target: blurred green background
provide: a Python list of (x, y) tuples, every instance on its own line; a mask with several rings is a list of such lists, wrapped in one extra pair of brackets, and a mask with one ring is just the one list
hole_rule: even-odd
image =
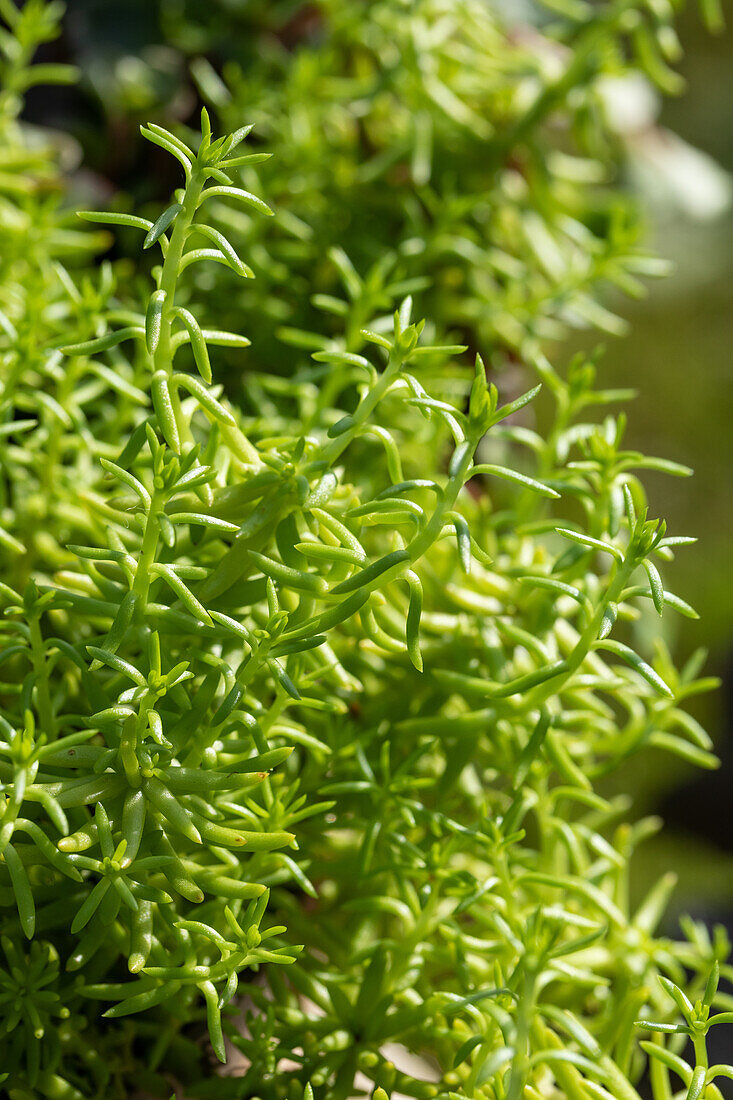
[[(604, 367), (615, 384), (636, 386), (640, 394), (630, 408), (628, 438), (633, 445), (693, 466), (696, 476), (681, 481), (656, 475), (648, 480), (654, 512), (666, 516), (673, 532), (698, 535), (699, 544), (676, 558), (673, 585), (701, 614), (698, 622), (678, 618), (673, 625), (682, 653), (703, 645), (709, 649), (708, 671), (722, 677), (722, 689), (699, 700), (697, 714), (714, 737), (721, 760), (720, 771), (699, 775), (659, 758), (649, 766), (663, 769), (663, 775), (649, 775), (649, 809), (660, 810), (668, 825), (664, 838), (640, 854), (639, 877), (660, 860), (677, 865), (681, 878), (678, 902), (704, 916), (719, 916), (730, 925), (733, 905), (733, 525), (733, 210), (723, 208), (730, 182), (711, 163), (685, 157), (670, 134), (656, 137), (652, 154), (669, 165), (669, 190), (646, 195), (651, 239), (656, 252), (675, 263), (674, 274), (653, 286), (647, 300), (620, 306), (630, 323), (630, 335), (609, 345)], [(733, 37), (729, 5), (727, 32), (713, 39), (705, 33), (693, 7), (686, 12), (680, 31), (686, 54), (680, 67), (688, 86), (679, 98), (665, 100), (659, 122), (733, 174)], [(636, 775), (644, 798), (644, 775)]]

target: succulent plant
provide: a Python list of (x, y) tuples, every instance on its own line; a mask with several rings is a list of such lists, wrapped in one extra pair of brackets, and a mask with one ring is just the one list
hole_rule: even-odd
[[(255, 274), (232, 233), (234, 210), (256, 219), (273, 211), (242, 183), (264, 152), (247, 152), (250, 124), (215, 139), (206, 109), (195, 142), (150, 122), (142, 136), (177, 160), (183, 183), (154, 221), (118, 210), (80, 213), (83, 219), (134, 234), (160, 261), (138, 272), (89, 271), (90, 235), (62, 235), (63, 209), (49, 208), (35, 247), (7, 260), (1, 278), (5, 519), (0, 740), (0, 886), (5, 960), (0, 975), (7, 1094), (13, 1099), (128, 1096), (133, 1083), (165, 1096), (173, 1079), (190, 1096), (346, 1099), (360, 1093), (436, 1098), (634, 1100), (648, 1064), (653, 1100), (670, 1100), (672, 1071), (695, 1099), (715, 1100), (729, 1067), (707, 1065), (706, 1030), (731, 1018), (727, 936), (687, 919), (679, 942), (661, 924), (675, 877), (665, 872), (639, 904), (630, 898), (630, 857), (658, 822), (629, 819), (627, 800), (609, 792), (604, 779), (637, 753), (660, 748), (706, 768), (716, 766), (709, 738), (685, 708), (687, 698), (712, 686), (696, 654), (678, 671), (661, 637), (648, 648), (650, 616), (696, 612), (665, 585), (677, 549), (692, 541), (649, 517), (642, 472), (689, 473), (684, 466), (624, 448), (624, 414), (594, 415), (629, 394), (596, 387), (597, 362), (581, 354), (564, 367), (551, 363), (531, 323), (517, 345), (526, 392), (452, 339), (447, 321), (415, 320), (411, 293), (422, 290), (391, 255), (362, 275), (342, 249), (330, 253), (342, 290), (316, 302), (337, 319), (331, 332), (290, 332), (290, 368), (244, 370), (241, 402), (233, 399), (232, 364), (247, 361), (249, 340), (236, 328), (209, 327), (216, 300), (205, 274), (222, 266), (244, 281)], [(26, 36), (26, 19), (50, 27), (56, 7), (32, 2), (18, 11), (5, 0), (6, 55)], [(204, 1031), (219, 1062), (240, 1053), (237, 1076), (206, 1069)], [(23, 183), (7, 204), (27, 214), (45, 201)], [(529, 141), (539, 110), (528, 106), (521, 141)], [(23, 150), (23, 134), (9, 127), (5, 140)], [(610, 17), (585, 15), (600, 36)], [(74, 261), (61, 267), (58, 232)]]

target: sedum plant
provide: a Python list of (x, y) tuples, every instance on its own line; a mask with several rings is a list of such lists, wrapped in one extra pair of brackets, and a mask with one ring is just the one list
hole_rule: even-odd
[[(238, 403), (230, 373), (251, 354), (237, 324), (219, 322), (207, 275), (221, 267), (247, 281), (255, 269), (240, 255), (232, 210), (260, 219), (271, 210), (243, 178), (264, 155), (245, 146), (249, 125), (215, 139), (205, 110), (195, 142), (149, 123), (142, 135), (177, 161), (182, 186), (153, 220), (113, 210), (81, 217), (135, 235), (154, 261), (148, 282), (105, 268), (95, 283), (81, 252), (60, 269), (49, 230), (40, 251), (4, 273), (3, 422), (7, 429), (7, 570), (3, 580), (0, 867), (3, 1086), (12, 1100), (129, 1096), (136, 1087), (161, 1096), (342, 1100), (352, 1097), (640, 1100), (647, 1074), (653, 1100), (718, 1100), (731, 1067), (708, 1064), (707, 1030), (733, 1018), (726, 932), (683, 919), (679, 939), (664, 920), (675, 877), (667, 872), (638, 900), (630, 891), (631, 855), (659, 824), (635, 817), (608, 777), (639, 754), (665, 750), (706, 768), (716, 765), (709, 738), (686, 709), (686, 700), (711, 686), (697, 654), (678, 670), (660, 637), (655, 617), (696, 613), (666, 585), (676, 552), (690, 541), (649, 516), (644, 470), (684, 475), (686, 468), (624, 447), (623, 391), (597, 388), (594, 359), (551, 364), (535, 331), (521, 346), (529, 387), (523, 394), (509, 373), (495, 385), (482, 360), (444, 334), (448, 321), (419, 320), (397, 259), (361, 273), (342, 251), (331, 254), (339, 284), (326, 304), (341, 330), (301, 332), (288, 369), (246, 370)], [(21, 390), (7, 384), (21, 375), (20, 321), (36, 336), (36, 365)], [(47, 501), (42, 540), (25, 502), (35, 491)], [(0, 9), (19, 40), (22, 17), (6, 3)], [(32, 398), (39, 406), (58, 420), (21, 416)]]
[[(241, 243), (258, 280), (243, 287), (225, 265), (197, 274), (199, 289), (220, 325), (237, 328), (243, 315), (253, 344), (248, 361), (269, 373), (293, 373), (292, 346), (313, 350), (308, 334), (339, 336), (345, 331), (338, 286), (343, 252), (364, 276), (360, 316), (352, 315), (346, 335), (350, 350), (358, 352), (359, 330), (373, 312), (386, 310), (391, 283), (420, 290), (424, 310), (447, 343), (452, 332), (481, 353), (493, 370), (525, 359), (528, 350), (560, 340), (571, 330), (594, 329), (614, 336), (626, 330), (618, 306), (622, 294), (643, 296), (645, 279), (663, 274), (667, 265), (645, 253), (638, 198), (617, 180), (651, 173), (644, 153), (664, 140), (646, 116), (655, 95), (679, 92), (682, 82), (672, 67), (680, 52), (676, 26), (682, 4), (627, 0), (594, 4), (536, 0), (520, 6), (495, 0), (334, 0), (196, 4), (162, 0), (157, 9), (161, 37), (190, 63), (191, 74), (204, 101), (216, 109), (224, 127), (234, 129), (245, 116), (256, 124), (255, 136), (273, 159), (240, 167), (237, 174), (248, 191), (265, 188), (279, 216), (268, 224), (243, 209), (222, 209), (222, 224)], [(143, 52), (131, 67), (128, 57), (105, 69), (109, 85), (105, 94), (91, 65), (84, 70), (113, 117), (131, 70), (156, 85), (155, 51)], [(161, 192), (161, 162), (149, 160), (138, 189), (144, 199)], [(222, 356), (232, 394), (241, 402), (237, 357)], [(178, 84), (166, 109), (171, 127), (180, 121), (185, 92)], [(709, 26), (720, 25), (714, 0), (703, 5)]]
[[(565, 1095), (630, 1096), (644, 1063), (634, 1017), (665, 1008), (657, 977), (683, 984), (694, 999), (728, 946), (691, 924), (684, 944), (654, 937), (673, 881), (665, 875), (638, 908), (628, 908), (628, 856), (650, 825), (618, 823), (623, 804), (594, 792), (593, 783), (630, 754), (653, 744), (710, 765), (709, 742), (679, 704), (701, 686), (694, 661), (678, 674), (662, 649), (651, 665), (617, 635), (641, 601), (691, 614), (685, 602), (665, 589), (657, 566), (685, 542), (648, 517), (638, 469), (676, 467), (623, 449), (619, 419), (588, 423), (582, 410), (619, 394), (592, 391), (593, 366), (576, 361), (566, 376), (538, 360), (556, 415), (546, 440), (520, 421), (537, 388), (503, 405), (477, 357), (473, 382), (449, 362), (465, 348), (433, 345), (426, 325), (412, 321), (410, 299), (363, 331), (372, 357), (335, 349), (315, 353), (312, 370), (253, 386), (265, 409), (249, 417), (231, 409), (213, 384), (210, 348), (247, 343), (239, 334), (201, 328), (184, 294), (188, 268), (220, 259), (249, 274), (226, 237), (204, 218), (213, 202), (227, 200), (267, 214), (264, 202), (227, 179), (249, 128), (213, 142), (206, 114), (197, 152), (153, 124), (144, 133), (181, 162), (185, 185), (154, 223), (129, 215), (88, 215), (97, 221), (129, 224), (163, 254), (144, 310), (123, 319), (112, 310), (104, 334), (59, 349), (72, 362), (123, 350), (148, 378), (151, 404), (89, 501), (97, 541), (67, 548), (76, 561), (51, 583), (31, 579), (21, 594), (4, 586), (10, 643), (2, 656), (18, 678), (3, 724), (5, 900), (13, 1087), (53, 1095), (61, 1080), (110, 1084), (88, 1043), (53, 1022), (53, 1013), (132, 1018), (156, 1006), (155, 1027), (142, 1023), (146, 1068), (175, 1068), (180, 1045), (191, 1063), (187, 1024), (205, 1013), (213, 1051), (225, 1060), (224, 1028), (248, 1064), (244, 1076), (201, 1081), (197, 1095), (296, 1095), (300, 1086), (347, 1098), (364, 1084), (415, 1096), (540, 1093), (551, 1079)], [(386, 1052), (391, 1042), (436, 1059), (440, 1068), (397, 1069)], [(660, 1098), (681, 1056), (654, 1052)], [(511, 465), (480, 461), (493, 436), (515, 457)], [(250, 1005), (244, 1030), (226, 1019), (238, 989)], [(25, 966), (38, 975), (38, 988), (16, 984)]]
[(35, 85), (72, 83), (78, 74), (66, 64), (31, 64), (36, 48), (58, 36), (64, 6), (32, 0), (19, 9), (9, 0), (0, 5), (0, 15), (6, 24), (0, 36), (0, 136), (4, 166), (0, 178), (0, 354), (2, 358), (0, 406), (0, 540), (4, 551), (3, 580), (23, 584), (32, 567), (58, 568), (68, 557), (63, 545), (88, 533), (88, 518), (78, 500), (78, 489), (92, 486), (102, 473), (98, 461), (100, 454), (115, 455), (117, 438), (134, 430), (136, 409), (148, 399), (132, 382), (129, 366), (81, 360), (72, 370), (66, 369), (61, 355), (50, 347), (70, 330), (92, 336), (98, 331), (100, 314), (112, 307), (117, 280), (110, 264), (94, 265), (93, 256), (105, 242), (104, 236), (80, 225), (73, 208), (64, 164), (72, 153), (55, 135), (28, 126), (21, 120), (25, 93)]
[[(570, 330), (588, 328), (615, 335), (626, 330), (608, 290), (641, 297), (644, 279), (661, 274), (666, 265), (642, 252), (638, 199), (612, 184), (633, 165), (643, 138), (630, 141), (619, 122), (619, 102), (631, 104), (680, 90), (682, 80), (671, 68), (680, 51), (675, 26), (680, 4), (622, 0), (595, 5), (554, 0), (517, 6), (496, 0), (382, 0), (368, 3), (325, 0), (317, 4), (237, 5), (226, 23), (217, 4), (179, 24), (161, 8), (165, 32), (193, 56), (191, 71), (205, 100), (215, 105), (225, 126), (235, 127), (244, 111), (274, 159), (242, 170), (250, 190), (264, 182), (279, 214), (275, 228), (233, 210), (226, 221), (244, 240), (259, 282), (240, 296), (223, 267), (209, 277), (252, 313), (249, 328), (257, 364), (291, 373), (287, 344), (303, 346), (303, 330), (342, 332), (343, 316), (334, 300), (340, 251), (369, 276), (364, 292), (362, 321), (385, 306), (388, 255), (400, 280), (414, 280), (431, 320), (443, 332), (456, 330), (495, 367), (525, 356), (531, 346), (560, 339)], [(705, 6), (708, 24), (715, 28), (720, 17), (714, 3)], [(221, 75), (212, 68), (209, 57), (220, 62)], [(336, 264), (325, 262), (331, 248)]]

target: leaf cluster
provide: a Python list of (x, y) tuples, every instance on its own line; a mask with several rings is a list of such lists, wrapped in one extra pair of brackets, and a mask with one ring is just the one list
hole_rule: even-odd
[[(374, 81), (421, 79), (412, 91), (440, 108), (445, 142), (491, 147), (499, 205), (487, 222), (467, 185), (463, 204), (497, 250), (503, 274), (465, 297), (473, 318), (425, 287), (402, 245), (370, 263), (331, 244), (337, 225), (317, 229), (333, 285), (313, 303), (334, 318), (326, 335), (309, 309), (284, 334), (288, 365), (253, 360), (237, 400), (231, 369), (251, 355), (236, 303), (210, 273), (264, 285), (266, 323), (277, 313), (273, 282), (286, 265), (278, 233), (299, 234), (285, 203), (269, 269), (263, 261), (270, 208), (259, 195), (249, 124), (215, 139), (206, 109), (197, 136), (148, 123), (142, 137), (174, 158), (182, 184), (152, 219), (121, 211), (81, 211), (81, 218), (134, 236), (154, 260), (148, 283), (110, 265), (89, 269), (95, 235), (66, 228), (67, 212), (25, 186), (6, 200), (17, 242), (0, 269), (4, 521), (0, 701), (0, 896), (4, 937), (0, 984), (8, 1095), (19, 1098), (126, 1096), (134, 1083), (166, 1096), (171, 1074), (191, 1096), (346, 1099), (356, 1094), (507, 1100), (547, 1096), (635, 1099), (648, 1063), (655, 1100), (670, 1100), (669, 1069), (680, 1076), (691, 1100), (714, 1100), (727, 1067), (708, 1067), (703, 1039), (709, 1025), (728, 1022), (728, 939), (688, 920), (678, 941), (661, 925), (675, 879), (665, 873), (638, 905), (630, 903), (630, 856), (659, 823), (627, 820), (627, 800), (605, 794), (604, 777), (641, 752), (665, 750), (706, 768), (716, 764), (709, 738), (685, 708), (688, 698), (713, 686), (697, 654), (678, 670), (663, 640), (645, 646), (651, 617), (696, 613), (665, 585), (676, 551), (690, 541), (649, 516), (644, 470), (685, 476), (687, 468), (624, 447), (623, 392), (597, 388), (594, 359), (551, 364), (537, 317), (561, 318), (580, 299), (548, 273), (542, 216), (555, 191), (507, 189), (509, 148), (472, 99), (488, 87), (513, 139), (527, 150), (571, 88), (539, 91), (534, 108), (513, 99), (516, 57), (502, 60), (499, 26), (471, 4), (448, 13), (432, 0), (417, 11), (412, 34), (428, 35), (423, 68), (387, 51), (388, 5), (347, 5), (331, 14), (340, 35), (368, 32), (364, 120), (380, 103)], [(597, 38), (631, 31), (615, 7), (567, 11), (578, 87), (598, 73)], [(18, 10), (3, 1), (9, 55), (49, 34), (57, 7), (33, 2)], [(9, 95), (2, 138), (19, 159), (32, 156)], [(408, 232), (434, 247), (406, 195), (392, 243)], [(242, 1072), (224, 1077), (204, 1063), (202, 1033), (220, 1062), (235, 1048)], [(489, 300), (517, 321), (517, 339), (506, 334), (484, 310)], [(486, 361), (451, 335), (454, 325), (487, 342)], [(461, 280), (494, 270), (468, 248)], [(492, 368), (511, 349), (527, 384)], [(298, 293), (310, 253), (294, 250), (292, 294)], [(636, 1021), (671, 1038), (669, 1047), (641, 1039)], [(433, 160), (423, 158), (421, 193), (428, 211)], [(590, 303), (596, 268), (573, 274)], [(686, 1063), (677, 1036), (695, 1038), (695, 1066)], [(411, 296), (423, 292), (434, 319), (420, 320)], [(49, 152), (31, 170), (61, 179)], [(390, 142), (401, 118), (387, 110), (381, 121)], [(378, 175), (360, 183), (381, 204)], [(668, 1021), (670, 990), (685, 1022)], [(351, 168), (375, 168), (351, 150)]]

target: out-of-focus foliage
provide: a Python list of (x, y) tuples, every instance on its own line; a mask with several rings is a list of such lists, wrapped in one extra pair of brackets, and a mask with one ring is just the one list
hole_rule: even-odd
[[(142, 135), (173, 162), (180, 186), (150, 219), (122, 209), (82, 215), (151, 250), (156, 263), (90, 265), (100, 237), (71, 224), (53, 152), (17, 122), (22, 90), (39, 79), (68, 79), (67, 69), (29, 65), (35, 47), (56, 33), (60, 7), (1, 0), (6, 157), (21, 166), (3, 192), (15, 244), (2, 258), (3, 566), (0, 871), (5, 961), (0, 971), (9, 1097), (127, 1097), (134, 1083), (166, 1096), (171, 1074), (190, 1096), (345, 1099), (359, 1092), (431, 1097), (636, 1099), (648, 1065), (654, 1100), (669, 1100), (673, 1073), (694, 1100), (720, 1100), (704, 1034), (733, 1004), (716, 979), (733, 976), (726, 933), (686, 920), (679, 941), (657, 932), (675, 881), (663, 873), (639, 905), (629, 899), (630, 856), (659, 822), (628, 820), (628, 798), (603, 796), (605, 778), (643, 751), (664, 751), (705, 768), (716, 766), (709, 737), (687, 711), (687, 700), (713, 686), (696, 655), (679, 669), (648, 622), (695, 610), (666, 586), (668, 568), (687, 541), (648, 516), (644, 471), (685, 476), (688, 468), (626, 447), (623, 391), (597, 388), (594, 359), (551, 364), (547, 348), (573, 325), (618, 331), (620, 321), (597, 298), (607, 284), (635, 294), (659, 266), (639, 249), (633, 205), (609, 185), (620, 146), (606, 124), (608, 81), (638, 67), (671, 91), (672, 10), (660, 5), (563, 3), (543, 30), (476, 2), (254, 7), (260, 49), (217, 74), (199, 53), (213, 42), (183, 20), (170, 32), (195, 59), (195, 80), (233, 132), (215, 140), (204, 110), (201, 133), (147, 124)], [(205, 1032), (218, 1059), (241, 1054), (238, 1076), (205, 1070)], [(237, 24), (224, 5), (211, 7), (207, 35)], [(413, 294), (430, 321), (413, 321)]]
[[(191, 55), (192, 74), (205, 101), (217, 109), (224, 125), (235, 127), (244, 110), (273, 160), (241, 172), (245, 186), (266, 186), (278, 215), (275, 231), (237, 210), (228, 216), (233, 230), (244, 240), (259, 282), (244, 303), (224, 271), (205, 276), (218, 307), (246, 308), (255, 345), (251, 359), (261, 356), (271, 370), (285, 353), (272, 334), (295, 341), (293, 330), (315, 325), (313, 294), (333, 291), (335, 272), (328, 250), (343, 249), (361, 272), (374, 267), (365, 317), (384, 289), (383, 269), (391, 255), (399, 279), (419, 279), (427, 309), (440, 327), (460, 328), (496, 362), (522, 354), (539, 341), (562, 337), (569, 327), (592, 327), (615, 334), (625, 325), (599, 303), (596, 292), (613, 285), (635, 295), (643, 293), (639, 277), (662, 273), (664, 265), (638, 253), (640, 229), (634, 200), (610, 185), (627, 154), (622, 121), (645, 92), (638, 74), (670, 92), (677, 81), (665, 58), (677, 56), (671, 6), (620, 2), (595, 6), (581, 2), (528, 9), (525, 19), (479, 0), (385, 0), (375, 3), (212, 5), (189, 13), (197, 29), (193, 30), (176, 4), (160, 6), (160, 26), (170, 42)], [(107, 102), (119, 94), (122, 77), (108, 84)], [(220, 75), (207, 58), (224, 59)]]

